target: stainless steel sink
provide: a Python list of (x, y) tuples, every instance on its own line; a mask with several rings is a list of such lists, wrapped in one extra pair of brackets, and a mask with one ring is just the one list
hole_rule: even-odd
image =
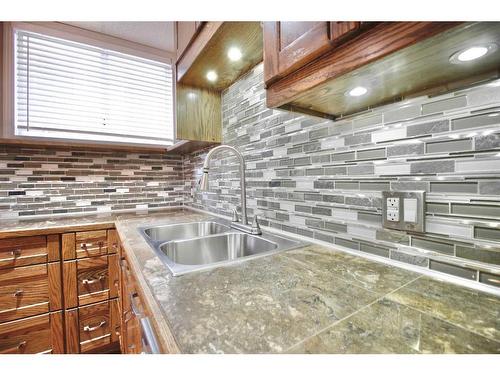
[(153, 248), (160, 258), (168, 267), (175, 276), (204, 269), (206, 269), (267, 255), (301, 246), (304, 243), (285, 237), (265, 232), (260, 235), (247, 234), (230, 227), (230, 222), (222, 219), (213, 219), (208, 221), (179, 224), (172, 224), (143, 228), (139, 228), (144, 237)]
[(193, 222), (189, 223), (165, 225), (147, 228), (144, 229), (144, 234), (152, 240), (155, 241), (167, 241), (188, 239), (206, 236), (226, 232), (230, 230), (230, 227), (214, 221), (206, 221), (202, 222)]
[(228, 233), (218, 235), (188, 240), (178, 241), (173, 241), (160, 246), (160, 250), (169, 258), (177, 264), (190, 265), (202, 265), (231, 260), (247, 256), (254, 255), (276, 249), (278, 245), (270, 241), (254, 236), (242, 233)]

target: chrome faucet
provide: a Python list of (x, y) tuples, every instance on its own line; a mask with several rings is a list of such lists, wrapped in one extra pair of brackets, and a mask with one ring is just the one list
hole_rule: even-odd
[(210, 150), (205, 159), (203, 167), (203, 173), (200, 182), (200, 187), (201, 191), (209, 191), (209, 185), (208, 179), (209, 171), (209, 163), (213, 156), (220, 151), (227, 150), (236, 155), (239, 163), (241, 194), (241, 201), (242, 221), (241, 223), (237, 222), (237, 215), (233, 214), (233, 220), (231, 227), (238, 229), (247, 233), (256, 234), (261, 234), (259, 223), (256, 214), (254, 217), (253, 223), (250, 227), (248, 223), (246, 200), (246, 191), (245, 168), (245, 162), (242, 154), (234, 147), (227, 145), (220, 145)]

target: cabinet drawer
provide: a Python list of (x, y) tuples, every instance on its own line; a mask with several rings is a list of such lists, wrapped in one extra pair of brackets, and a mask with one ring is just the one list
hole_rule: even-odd
[(100, 348), (107, 347), (114, 343), (118, 345), (120, 330), (120, 322), (118, 308), (118, 300), (114, 299), (66, 311), (66, 331), (67, 349), (68, 353), (78, 353), (95, 352)]
[(50, 263), (41, 265), (22, 267), (0, 270), (0, 323), (60, 309), (62, 306), (61, 300), (60, 267), (59, 263)]
[(69, 261), (65, 261), (63, 264), (65, 308), (72, 308), (107, 300), (108, 299), (118, 297), (119, 281), (118, 255), (116, 254)]
[(116, 230), (97, 230), (63, 234), (62, 238), (63, 256), (64, 260), (87, 258), (116, 253), (118, 249), (118, 238)]
[(0, 240), (0, 269), (44, 263), (51, 261), (56, 261), (60, 259), (59, 254), (59, 235), (50, 235), (48, 236), (36, 236), (12, 238)]
[(63, 323), (62, 312), (51, 313), (0, 324), (0, 354), (25, 354), (48, 353), (64, 353)]

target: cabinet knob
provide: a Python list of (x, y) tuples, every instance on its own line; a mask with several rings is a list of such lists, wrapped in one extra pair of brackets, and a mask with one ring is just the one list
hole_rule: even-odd
[(19, 289), (15, 291), (14, 294), (15, 297), (19, 297), (23, 295), (24, 291), (21, 289)]
[(11, 251), (11, 256), (14, 258), (16, 258), (20, 256), (21, 254), (21, 249), (15, 249)]

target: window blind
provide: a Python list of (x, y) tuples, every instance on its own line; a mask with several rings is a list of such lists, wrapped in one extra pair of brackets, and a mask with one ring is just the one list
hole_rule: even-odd
[(171, 65), (80, 43), (35, 33), (18, 30), (15, 34), (15, 116), (16, 134), (24, 136), (148, 144), (168, 145), (173, 143), (173, 82)]

